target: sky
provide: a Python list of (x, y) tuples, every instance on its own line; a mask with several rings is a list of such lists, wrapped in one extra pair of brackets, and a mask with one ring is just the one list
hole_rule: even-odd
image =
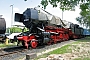
[[(34, 8), (34, 7), (37, 7), (38, 5), (40, 5), (41, 0), (27, 0), (27, 1), (24, 1), (24, 0), (0, 0), (0, 7), (1, 9), (0, 9), (0, 15), (3, 15), (3, 18), (5, 18), (5, 21), (6, 21), (6, 27), (11, 27), (11, 24), (15, 25), (14, 24), (18, 24), (16, 22), (14, 22), (14, 15), (15, 13), (23, 13), (27, 8)], [(63, 12), (63, 20), (66, 20), (70, 22), (77, 24), (79, 23), (76, 21), (76, 17), (78, 17), (80, 12), (80, 10), (79, 7), (76, 7), (75, 11), (65, 11)], [(52, 14), (59, 17), (62, 19), (62, 10), (59, 9), (59, 7), (55, 8), (52, 7), (50, 4), (46, 8), (45, 10), (49, 12)], [(11, 5), (13, 5), (13, 10), (12, 10), (12, 6)], [(12, 15), (12, 11), (13, 11), (13, 15)], [(13, 17), (12, 16), (13, 16)], [(13, 20), (13, 21), (12, 20)], [(12, 23), (13, 22), (13, 23)]]

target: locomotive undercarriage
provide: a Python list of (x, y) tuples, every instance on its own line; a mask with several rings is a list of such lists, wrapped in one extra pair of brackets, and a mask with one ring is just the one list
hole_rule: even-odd
[[(39, 26), (34, 24), (35, 25), (31, 25), (31, 29), (30, 27), (29, 31), (21, 33), (21, 34), (16, 37), (17, 41), (18, 39), (18, 44), (16, 45), (18, 45), (20, 41), (24, 47), (25, 45), (27, 49), (29, 45), (33, 48), (35, 48), (39, 45), (43, 45), (46, 44), (51, 40), (50, 35), (51, 35), (50, 32), (47, 32), (43, 29), (41, 28), (44, 28), (42, 24), (40, 25), (39, 23)], [(14, 37), (14, 39), (15, 39), (15, 38)]]

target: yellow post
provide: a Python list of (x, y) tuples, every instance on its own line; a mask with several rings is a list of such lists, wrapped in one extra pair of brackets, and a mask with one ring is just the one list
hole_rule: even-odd
[(6, 38), (5, 45), (8, 45), (8, 40), (10, 39)]

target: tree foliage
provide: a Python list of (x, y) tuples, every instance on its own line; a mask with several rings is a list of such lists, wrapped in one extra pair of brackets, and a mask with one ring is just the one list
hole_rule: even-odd
[(75, 6), (79, 5), (86, 4), (90, 2), (89, 0), (42, 0), (41, 3), (44, 7), (45, 9), (47, 5), (50, 4), (54, 7), (60, 6), (59, 7), (61, 8), (59, 9), (66, 10), (70, 10), (75, 8)]
[[(60, 6), (59, 7), (61, 8), (59, 9), (66, 10), (70, 10), (74, 8), (76, 7), (74, 6), (85, 4), (90, 3), (90, 0), (41, 0), (41, 3), (45, 9), (47, 5), (50, 4), (54, 7)], [(26, 1), (28, 0), (23, 0)]]
[(89, 3), (85, 3), (81, 5), (80, 6), (81, 12), (80, 13), (80, 17), (77, 17), (76, 19), (79, 23), (84, 25), (85, 26), (90, 28), (90, 4)]
[(6, 32), (9, 33), (9, 32), (12, 33), (17, 33), (22, 32), (22, 29), (17, 27), (10, 27), (12, 28), (7, 28)]
[(12, 28), (7, 28), (6, 33), (18, 33), (22, 32), (23, 29), (23, 32), (25, 32), (29, 30), (25, 27), (24, 29), (18, 28), (20, 27), (10, 27)]

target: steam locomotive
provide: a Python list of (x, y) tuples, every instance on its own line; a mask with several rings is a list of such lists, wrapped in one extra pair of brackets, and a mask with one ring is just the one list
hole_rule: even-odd
[(40, 45), (48, 44), (49, 45), (53, 43), (55, 43), (55, 45), (58, 41), (62, 42), (60, 41), (66, 41), (70, 39), (82, 38), (83, 34), (82, 35), (83, 31), (83, 28), (79, 27), (79, 25), (75, 24), (72, 23), (64, 20), (62, 20), (58, 17), (53, 15), (46, 11), (38, 7), (34, 7), (36, 8), (28, 8), (22, 13), (24, 14), (15, 13), (15, 21), (20, 22), (22, 22), (25, 26), (25, 27), (29, 29), (29, 31), (23, 32), (20, 34), (16, 36), (14, 36), (14, 40), (17, 41), (18, 39), (18, 43), (17, 45), (21, 42), (23, 46), (25, 46), (27, 49), (29, 45), (33, 48), (35, 48)]

